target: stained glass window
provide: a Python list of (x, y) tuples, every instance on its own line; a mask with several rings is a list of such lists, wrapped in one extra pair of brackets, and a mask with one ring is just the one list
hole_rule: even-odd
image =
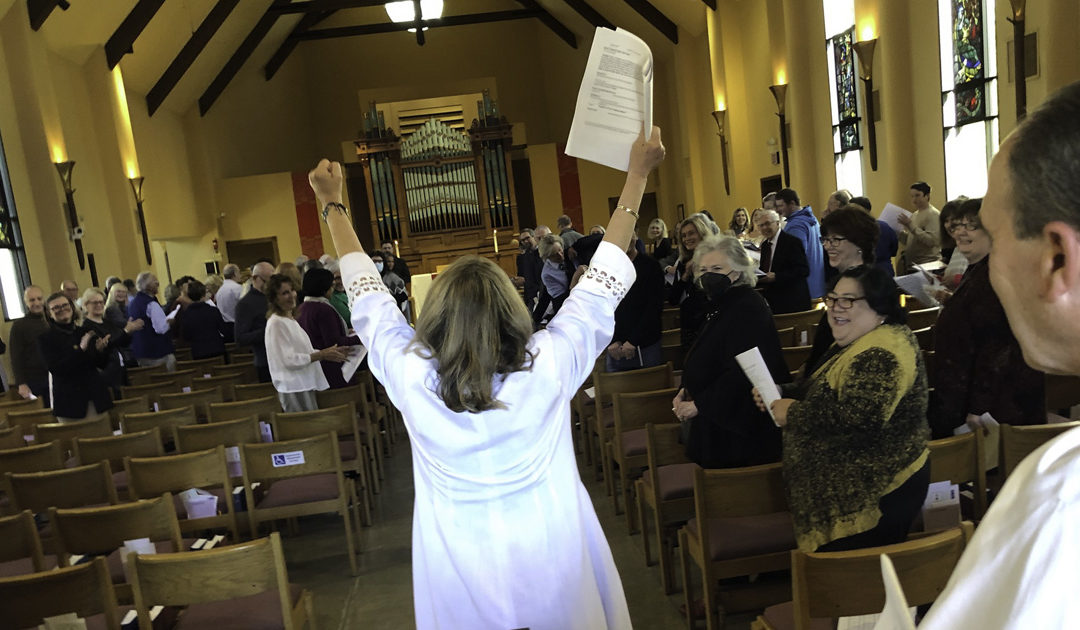
[(2, 139), (0, 139), (0, 299), (7, 319), (15, 319), (24, 316), (22, 292), (30, 283), (29, 275), (9, 177)]
[(863, 181), (860, 129), (860, 101), (854, 48), (855, 38), (855, 9), (853, 0), (822, 0), (825, 22), (826, 53), (829, 76), (831, 107), (837, 189), (845, 189), (856, 195), (862, 195)]
[(957, 90), (955, 103), (956, 113), (956, 122), (958, 126), (985, 118), (985, 57), (982, 0), (952, 0), (952, 23), (953, 81)]

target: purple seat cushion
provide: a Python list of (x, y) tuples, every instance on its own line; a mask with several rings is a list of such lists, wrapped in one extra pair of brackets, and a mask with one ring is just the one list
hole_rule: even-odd
[[(693, 480), (694, 472), (699, 466), (694, 463), (682, 463), (659, 466), (659, 493), (662, 501), (666, 501), (693, 496)], [(643, 476), (647, 485), (652, 485), (652, 470), (645, 472)]]
[(353, 462), (357, 457), (357, 444), (355, 440), (351, 439), (339, 441), (339, 449), (342, 462)]
[[(228, 600), (195, 604), (188, 607), (181, 612), (174, 630), (181, 630), (185, 629), (200, 630), (211, 628), (243, 628), (247, 630), (277, 630), (284, 627), (279, 596), (275, 589), (249, 596)], [(288, 588), (292, 607), (298, 602), (302, 592), (301, 587), (290, 584)]]
[[(795, 630), (794, 611), (794, 606), (791, 601), (771, 606), (765, 609), (762, 616), (768, 624), (773, 630)], [(836, 627), (836, 620), (832, 619), (811, 618), (810, 630), (834, 630)]]
[[(0, 577), (11, 577), (25, 575), (36, 572), (31, 559), (27, 557), (4, 562), (0, 562)], [(50, 555), (46, 555), (44, 566), (45, 570), (51, 570), (56, 568), (56, 563), (55, 556)]]
[(285, 479), (272, 483), (263, 499), (257, 503), (256, 508), (263, 509), (336, 499), (338, 495), (337, 475), (333, 473), (324, 473), (289, 479)]
[(621, 436), (623, 452), (624, 457), (642, 456), (647, 454), (647, 433), (645, 429), (637, 429), (623, 432)]
[[(745, 517), (730, 517), (710, 519), (709, 528), (710, 557), (715, 561), (719, 561), (792, 550), (796, 544), (790, 512), (781, 512), (771, 514)], [(687, 529), (694, 535), (698, 535), (698, 524), (695, 518), (687, 522)]]
[(127, 491), (129, 484), (127, 470), (119, 470), (112, 473), (112, 478), (114, 486), (120, 496), (126, 496)]

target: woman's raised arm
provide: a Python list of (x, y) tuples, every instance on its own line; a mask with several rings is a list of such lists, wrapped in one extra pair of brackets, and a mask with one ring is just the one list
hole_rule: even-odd
[(324, 159), (309, 173), (309, 182), (318, 199), (319, 210), (328, 226), (337, 254), (339, 258), (351, 253), (364, 251), (342, 202), (342, 190), (343, 180), (341, 164)]

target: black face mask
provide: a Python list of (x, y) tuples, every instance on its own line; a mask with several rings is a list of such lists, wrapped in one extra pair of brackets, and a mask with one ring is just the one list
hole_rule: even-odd
[(725, 274), (706, 272), (701, 275), (697, 281), (698, 286), (704, 291), (710, 300), (715, 301), (719, 299), (732, 285), (731, 279)]

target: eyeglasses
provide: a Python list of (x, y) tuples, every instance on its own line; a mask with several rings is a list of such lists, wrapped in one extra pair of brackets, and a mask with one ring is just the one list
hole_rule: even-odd
[(959, 221), (955, 222), (950, 222), (946, 224), (946, 230), (951, 233), (959, 231), (961, 228), (967, 231), (975, 231), (981, 229), (981, 225), (977, 222), (969, 221), (964, 222)]
[(866, 300), (865, 296), (852, 298), (848, 297), (827, 296), (822, 299), (827, 308), (839, 307), (838, 308), (846, 310), (852, 308), (857, 301), (862, 300)]
[(50, 307), (50, 311), (54, 313), (58, 313), (62, 312), (66, 310), (71, 310), (71, 306), (67, 303), (62, 303), (64, 304), (59, 304), (55, 306)]
[(831, 237), (820, 237), (819, 242), (824, 246), (837, 247), (845, 241), (850, 240), (844, 237), (833, 236)]

